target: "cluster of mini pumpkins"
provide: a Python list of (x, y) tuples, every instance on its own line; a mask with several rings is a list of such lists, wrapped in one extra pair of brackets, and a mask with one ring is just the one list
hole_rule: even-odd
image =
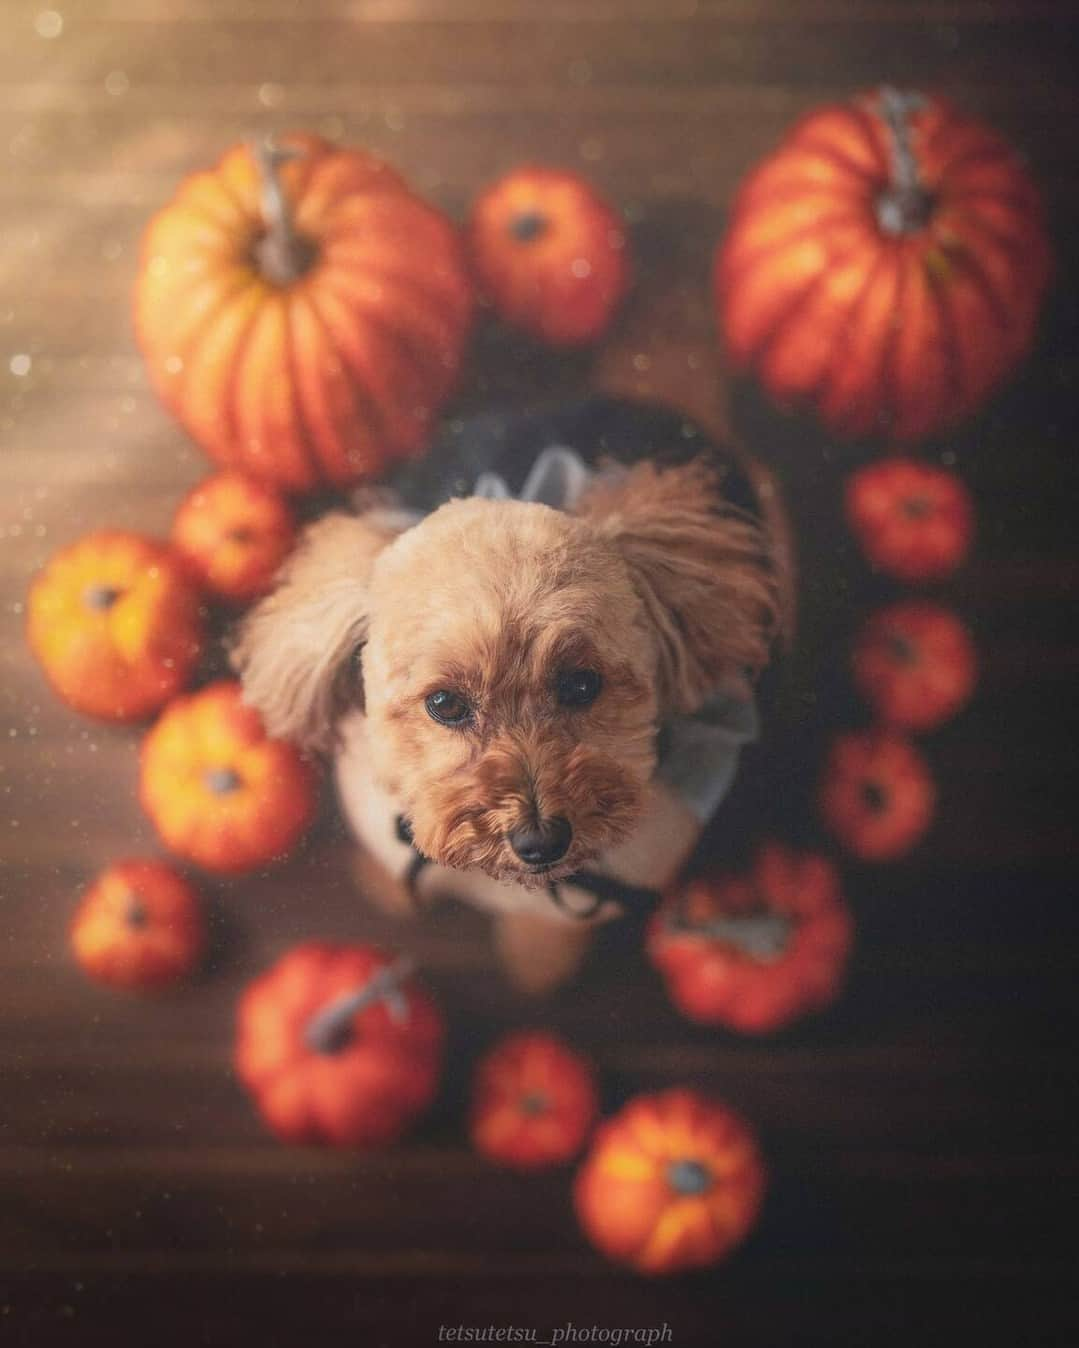
[[(506, 323), (552, 346), (592, 343), (605, 331), (631, 284), (629, 245), (620, 217), (576, 174), (534, 167), (511, 173), (478, 198), (463, 234), (378, 159), (304, 134), (230, 150), (213, 169), (193, 175), (148, 227), (136, 286), (135, 327), (154, 388), (220, 468), (181, 503), (167, 543), (120, 531), (98, 531), (58, 553), (34, 582), (28, 606), (28, 641), (57, 693), (78, 712), (119, 723), (156, 719), (142, 740), (140, 800), (170, 853), (215, 874), (252, 871), (286, 854), (312, 819), (317, 785), (313, 766), (289, 745), (270, 738), (229, 679), (188, 691), (206, 644), (207, 603), (236, 608), (265, 593), (296, 536), (292, 494), (376, 478), (424, 448), (462, 366), (476, 295)], [(973, 410), (1029, 350), (1051, 260), (1039, 197), (1021, 161), (998, 135), (938, 99), (883, 90), (810, 113), (742, 185), (713, 275), (719, 331), (736, 369), (755, 376), (781, 405), (809, 408), (834, 435), (906, 444), (939, 432)], [(592, 1139), (573, 1188), (583, 1230), (609, 1256), (652, 1274), (715, 1262), (751, 1229), (763, 1194), (765, 1168), (752, 1133), (727, 1107), (686, 1088), (636, 1098), (595, 1130), (598, 1093), (590, 1064), (551, 1035), (509, 1036), (476, 1069), (470, 1129), (476, 1148), (495, 1162), (524, 1169), (566, 1164)], [(242, 995), (235, 1065), (268, 1127), (286, 1142), (368, 1147), (394, 1140), (431, 1102), (441, 1073), (444, 1022), (408, 961), (370, 947), (309, 942), (289, 951)], [(753, 1033), (772, 1032), (835, 998), (849, 953), (853, 926), (830, 860), (766, 842), (745, 875), (697, 878), (666, 898), (647, 929), (647, 949), (679, 1010), (697, 1022)], [(934, 728), (964, 705), (976, 679), (972, 641), (955, 615), (921, 598), (872, 614), (855, 641), (851, 670), (879, 728), (839, 739), (826, 765), (820, 795), (823, 818), (845, 849), (865, 861), (897, 857), (918, 839), (933, 813), (933, 781), (907, 736)], [(115, 863), (83, 895), (72, 928), (79, 963), (97, 980), (128, 988), (164, 987), (191, 972), (205, 944), (197, 891), (170, 862), (142, 859)], [(923, 460), (895, 456), (863, 467), (847, 481), (847, 518), (871, 565), (905, 583), (929, 583), (953, 570), (970, 546), (973, 508), (957, 477)]]

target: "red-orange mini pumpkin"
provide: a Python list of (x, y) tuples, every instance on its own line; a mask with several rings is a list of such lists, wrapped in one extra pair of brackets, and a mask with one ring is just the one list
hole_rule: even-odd
[(234, 472), (222, 472), (210, 476), (196, 486), (182, 502), (174, 518), (171, 534), (172, 544), (201, 585), (221, 599), (242, 603), (256, 598), (269, 588), (275, 572), (291, 548), (295, 533), (294, 515), (285, 498), (272, 487), (247, 475)]
[(589, 1062), (552, 1035), (537, 1032), (511, 1035), (502, 1040), (479, 1064), (474, 1083), (471, 1113), (471, 1138), (476, 1149), (498, 1163), (524, 1170), (560, 1164), (572, 1158), (580, 1149), (594, 1123), (598, 1106), (594, 1078)]
[(670, 895), (651, 920), (648, 936), (648, 954), (663, 974), (672, 1000), (685, 1015), (704, 1024), (723, 1024), (744, 1032), (761, 1033), (776, 1030), (803, 1014), (828, 1005), (838, 994), (852, 940), (852, 922), (841, 895), (835, 867), (823, 856), (796, 853), (774, 842), (761, 847), (749, 876), (691, 881), (683, 892)]
[(194, 888), (171, 866), (153, 859), (133, 859), (116, 863), (103, 872), (84, 894), (71, 925), (71, 940), (76, 960), (89, 976), (102, 983), (131, 990), (149, 990), (171, 985), (194, 970), (203, 952), (206, 934), (199, 900)]
[(598, 1129), (591, 1149), (575, 1178), (574, 1198), (579, 1219), (588, 1237), (605, 1255), (647, 1274), (665, 1274), (714, 1264), (745, 1238), (756, 1220), (765, 1189), (765, 1168), (755, 1138), (745, 1123), (725, 1106), (689, 1089), (675, 1089), (636, 1098)]
[(294, 133), (274, 145), (236, 146), (214, 168), (190, 177), (146, 230), (135, 300), (136, 330), (153, 383), (166, 404), (214, 459), (292, 489), (344, 483), (379, 472), (392, 459), (423, 449), (439, 407), (455, 381), (470, 321), (471, 293), (457, 232), (445, 217), (411, 193), (394, 172), (365, 152), (336, 147), (315, 136)]
[(940, 725), (963, 707), (972, 695), (976, 678), (976, 657), (973, 643), (963, 623), (949, 610), (925, 601), (906, 601), (886, 607), (870, 617), (858, 636), (852, 654), (852, 671), (857, 687), (883, 722), (904, 730), (925, 731)]
[(282, 1141), (362, 1148), (394, 1141), (433, 1100), (440, 1072), (444, 1029), (437, 1007), (411, 975), (408, 964), (369, 946), (311, 942), (293, 948), (277, 964), (248, 987), (241, 999), (235, 1061), (238, 1075), (253, 1096), (264, 1122)]
[(721, 327), (735, 367), (753, 371), (781, 403), (811, 403), (833, 433), (852, 436), (886, 431), (902, 442), (917, 440), (967, 416), (1029, 351), (1052, 266), (1041, 198), (1022, 160), (997, 132), (963, 115), (942, 98), (883, 89), (809, 113), (743, 184), (734, 203), (730, 228), (716, 255), (715, 286)]
[(101, 719), (126, 722), (143, 718), (157, 710), (187, 682), (199, 658), (204, 635), (199, 596), (178, 559), (166, 546), (137, 534), (115, 530), (102, 530), (88, 535), (54, 555), (32, 585), (28, 600), (28, 641), (54, 689), (75, 710)]
[(473, 268), (485, 297), (503, 320), (556, 347), (589, 343), (602, 335), (628, 288), (630, 276), (628, 246), (623, 223), (613, 209), (577, 174), (548, 168), (527, 167), (503, 177), (480, 196), (472, 210), (467, 232)]
[(315, 807), (315, 789), (311, 767), (291, 744), (267, 737), (258, 713), (242, 704), (239, 684), (222, 680), (171, 704), (145, 738), (141, 754), (140, 800), (166, 845), (174, 852), (213, 872), (244, 872), (277, 860), (291, 849), (309, 823)]
[(906, 852), (918, 841), (930, 823), (935, 808), (936, 786), (922, 757), (908, 741), (885, 730), (843, 735), (836, 740), (829, 755), (821, 786), (821, 811), (830, 829), (849, 851), (861, 859), (875, 861), (892, 859)]
[(845, 503), (847, 519), (867, 559), (876, 568), (905, 582), (935, 581), (949, 574), (963, 561), (969, 551), (974, 528), (974, 510), (967, 488), (954, 473), (914, 459), (893, 456), (866, 466), (853, 473), (846, 484)]

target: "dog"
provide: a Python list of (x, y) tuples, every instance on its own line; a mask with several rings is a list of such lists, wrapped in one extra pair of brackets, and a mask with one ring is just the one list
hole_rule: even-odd
[(767, 662), (780, 617), (780, 589), (771, 541), (761, 522), (725, 501), (721, 473), (706, 457), (675, 465), (604, 465), (568, 509), (528, 500), (458, 497), (418, 520), (385, 494), (365, 497), (356, 513), (331, 513), (309, 527), (271, 592), (244, 620), (232, 652), (248, 703), (259, 709), (269, 733), (333, 755), (341, 803), (365, 850), (364, 887), (395, 911), (447, 891), (497, 914), (496, 944), (518, 985), (538, 992), (559, 983), (577, 966), (592, 927), (625, 909), (625, 893), (651, 892), (668, 884), (695, 844), (702, 820), (657, 773), (663, 727), (694, 716), (719, 695), (739, 710), (749, 706), (754, 678)]

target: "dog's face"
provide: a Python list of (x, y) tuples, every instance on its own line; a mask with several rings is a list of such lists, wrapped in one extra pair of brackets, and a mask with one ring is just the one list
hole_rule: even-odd
[(721, 682), (765, 663), (778, 609), (775, 575), (758, 525), (724, 509), (718, 482), (704, 464), (663, 470), (646, 463), (596, 484), (573, 515), (536, 504), (475, 499), (453, 501), (412, 527), (382, 512), (329, 516), (310, 528), (272, 593), (246, 618), (234, 651), (247, 701), (262, 711), (269, 733), (331, 749), (340, 717), (362, 705), (368, 719), (366, 742), (381, 783), (399, 800), (421, 852), (446, 866), (481, 869), (496, 878), (540, 886), (567, 875), (627, 836), (640, 816), (655, 763), (656, 724), (664, 715), (694, 711)]
[(642, 604), (620, 554), (582, 519), (540, 505), (472, 499), (452, 502), (389, 545), (374, 566), (369, 592), (370, 619), (362, 659), (364, 697), (375, 770), (409, 817), (415, 843), (424, 854), (449, 867), (478, 868), (499, 879), (541, 885), (567, 875), (628, 834), (639, 817), (653, 762), (657, 714), (656, 663)]

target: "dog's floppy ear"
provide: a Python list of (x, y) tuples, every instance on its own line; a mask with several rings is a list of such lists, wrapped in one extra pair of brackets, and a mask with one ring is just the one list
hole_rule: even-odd
[(366, 636), (368, 623), (367, 584), (376, 555), (407, 526), (400, 514), (375, 510), (361, 516), (333, 513), (309, 526), (279, 574), (274, 590), (245, 617), (230, 650), (231, 662), (243, 681), (244, 699), (261, 713), (269, 733), (311, 748), (331, 748), (336, 720), (347, 707), (362, 705), (362, 681), (358, 655)]
[(662, 468), (649, 462), (601, 476), (577, 508), (622, 555), (656, 638), (658, 657), (658, 692), (665, 711), (693, 712), (721, 685), (751, 675), (766, 665), (779, 614), (778, 585), (765, 534), (754, 518), (725, 504), (718, 475), (704, 460), (695, 460), (683, 466)]

